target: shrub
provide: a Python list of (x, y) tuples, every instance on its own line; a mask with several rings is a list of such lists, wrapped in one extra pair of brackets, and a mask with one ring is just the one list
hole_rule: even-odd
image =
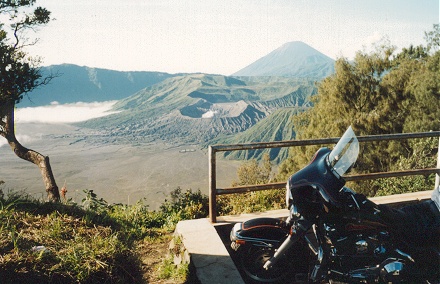
[(184, 192), (179, 186), (178, 188), (171, 192), (171, 199), (164, 202), (160, 207), (162, 213), (168, 217), (168, 226), (174, 226), (178, 221), (182, 220), (186, 220), (207, 217), (209, 213), (209, 207), (208, 209), (209, 200), (208, 196), (203, 194), (198, 189), (195, 193), (191, 189)]

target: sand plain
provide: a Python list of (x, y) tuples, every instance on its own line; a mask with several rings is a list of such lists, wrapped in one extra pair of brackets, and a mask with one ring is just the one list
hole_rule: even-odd
[[(65, 184), (68, 190), (67, 197), (80, 204), (85, 195), (84, 190), (93, 190), (98, 196), (110, 203), (132, 204), (143, 198), (151, 209), (157, 209), (175, 188), (189, 189), (196, 190), (200, 189), (202, 193), (208, 194), (208, 150), (196, 145), (184, 145), (176, 146), (161, 142), (156, 142), (143, 145), (120, 144), (116, 145), (106, 142), (100, 143), (100, 136), (90, 130), (67, 124), (21, 123), (16, 125), (16, 135), (24, 146), (50, 157), (51, 164), (57, 183), (60, 188)], [(0, 180), (6, 182), (0, 187), (6, 192), (11, 190), (18, 191), (24, 191), (38, 198), (45, 198), (45, 190), (38, 167), (31, 163), (20, 159), (11, 151), (4, 138), (0, 136)], [(217, 167), (217, 187), (228, 187), (236, 177), (236, 172), (241, 162), (237, 161), (219, 159)]]

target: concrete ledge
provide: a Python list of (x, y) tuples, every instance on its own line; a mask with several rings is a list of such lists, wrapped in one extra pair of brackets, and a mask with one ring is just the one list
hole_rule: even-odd
[[(425, 191), (408, 193), (377, 197), (369, 198), (369, 199), (377, 204), (388, 204), (399, 205), (401, 204), (417, 202), (430, 199), (432, 194), (432, 190), (428, 190), (430, 191)], [(217, 216), (217, 222), (213, 225), (221, 225), (225, 223), (232, 223), (243, 222), (250, 219), (255, 218), (265, 217), (278, 218), (287, 218), (289, 213), (287, 209), (282, 209), (278, 210), (274, 210), (263, 212), (258, 212), (245, 214), (222, 216)]]
[(414, 192), (408, 193), (391, 195), (387, 196), (382, 196), (369, 198), (369, 199), (377, 204), (396, 204), (396, 205), (404, 203), (412, 202), (416, 202), (430, 199), (433, 192), (431, 189), (427, 191)]
[(189, 252), (191, 264), (195, 267), (197, 279), (203, 284), (244, 284), (240, 274), (237, 269), (216, 230), (208, 219), (198, 219), (194, 220), (181, 221), (176, 225), (175, 234), (179, 235), (185, 248)]

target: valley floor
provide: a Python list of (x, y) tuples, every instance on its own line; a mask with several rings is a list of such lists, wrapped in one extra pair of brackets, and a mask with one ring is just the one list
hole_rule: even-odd
[[(153, 211), (161, 205), (171, 191), (180, 186), (183, 190), (191, 189), (195, 191), (200, 189), (202, 193), (208, 194), (208, 157), (207, 150), (195, 145), (184, 145), (178, 147), (164, 143), (153, 143), (145, 145), (130, 145), (101, 143), (98, 135), (89, 130), (66, 124), (17, 124), (17, 138), (23, 145), (50, 157), (51, 164), (58, 186), (67, 185), (67, 198), (72, 198), (76, 203), (80, 203), (85, 196), (84, 190), (92, 190), (101, 198), (111, 203), (133, 204), (143, 198)], [(2, 187), (5, 192), (11, 189), (18, 191), (24, 191), (38, 198), (45, 198), (45, 191), (40, 172), (36, 166), (15, 156), (8, 146), (0, 144), (0, 155), (2, 159), (0, 166), (0, 179), (5, 182)], [(236, 177), (236, 171), (241, 162), (219, 159), (217, 167), (218, 186), (227, 188)]]

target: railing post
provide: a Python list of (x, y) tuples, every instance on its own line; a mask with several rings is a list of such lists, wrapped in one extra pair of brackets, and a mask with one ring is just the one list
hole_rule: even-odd
[[(437, 172), (435, 181), (435, 185), (434, 189), (437, 190), (438, 190), (440, 183), (440, 174), (438, 173)], [(437, 165), (437, 169), (440, 169), (440, 136), (439, 138), (438, 148)]]
[(209, 146), (208, 154), (209, 156), (209, 214), (210, 220), (212, 223), (216, 223), (217, 210), (216, 208), (217, 204), (216, 199), (216, 190), (217, 192), (216, 185), (216, 153), (215, 149), (211, 146)]

